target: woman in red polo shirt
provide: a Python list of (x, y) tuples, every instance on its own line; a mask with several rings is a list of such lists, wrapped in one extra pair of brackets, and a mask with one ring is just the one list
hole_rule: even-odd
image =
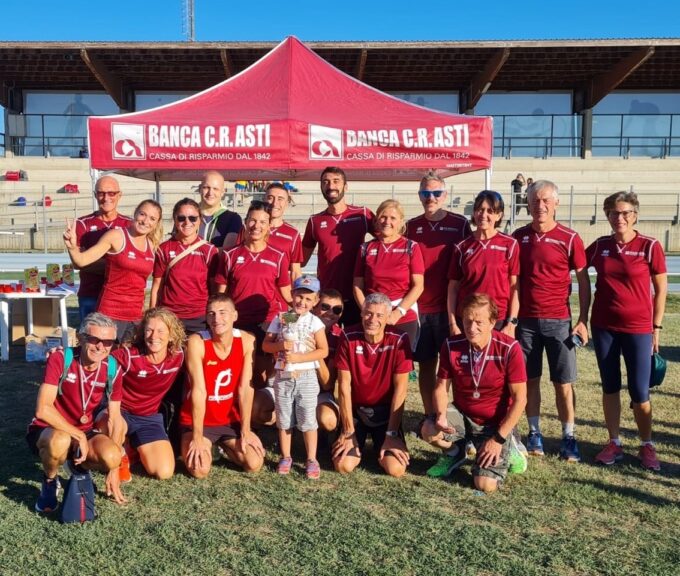
[(209, 292), (209, 279), (215, 274), (218, 252), (216, 247), (199, 236), (200, 212), (198, 203), (189, 198), (184, 198), (175, 204), (173, 211), (174, 230), (171, 238), (160, 245), (156, 254), (151, 292), (150, 307), (162, 306), (174, 312), (183, 324), (188, 335), (206, 329), (205, 313)]
[(623, 458), (623, 450), (619, 436), (621, 410), (620, 393), (622, 381), (620, 359), (622, 355), (627, 369), (628, 389), (641, 442), (638, 454), (641, 464), (646, 469), (659, 470), (660, 466), (652, 440), (652, 411), (649, 393), (652, 353), (658, 352), (667, 292), (667, 278), (664, 252), (658, 240), (641, 234), (634, 229), (638, 216), (639, 202), (634, 192), (619, 192), (606, 197), (603, 208), (614, 234), (599, 238), (586, 249), (587, 265), (597, 271), (596, 289), (591, 318), (594, 345), (603, 387), (603, 404), (605, 421), (609, 434), (609, 442), (594, 459), (601, 464), (612, 465)]
[(450, 330), (452, 335), (462, 334), (461, 314), (462, 310), (462, 303), (468, 295), (475, 293), (486, 293), (493, 299), (498, 309), (496, 329), (514, 337), (519, 308), (518, 287), (519, 261), (519, 252), (517, 240), (499, 231), (504, 213), (504, 203), (500, 193), (485, 189), (476, 196), (473, 207), (473, 223), (476, 227), (472, 235), (455, 245), (452, 252), (448, 275), (448, 306)]
[(417, 343), (418, 323), (417, 301), (423, 290), (424, 263), (419, 244), (405, 237), (406, 226), (403, 209), (397, 200), (385, 200), (378, 206), (375, 221), (376, 239), (363, 243), (358, 253), (354, 271), (354, 297), (360, 309), (367, 295), (378, 292), (386, 295), (393, 301), (393, 309), (388, 322), (408, 334), (411, 348), (414, 349)]
[(89, 265), (105, 256), (105, 278), (104, 285), (97, 304), (97, 310), (116, 321), (118, 338), (120, 342), (142, 317), (147, 279), (153, 270), (154, 262), (154, 253), (160, 243), (162, 236), (162, 207), (153, 200), (144, 200), (136, 208), (130, 226), (125, 229), (112, 229), (105, 233), (94, 246), (81, 253), (76, 243), (75, 222), (71, 223), (67, 221), (67, 228), (63, 235), (65, 246), (74, 265), (79, 268)]

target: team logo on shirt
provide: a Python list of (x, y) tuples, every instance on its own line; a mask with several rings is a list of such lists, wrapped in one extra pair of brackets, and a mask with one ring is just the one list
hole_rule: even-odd
[(90, 226), (89, 232), (90, 231), (97, 231), (98, 229), (99, 228), (96, 225)]
[(466, 354), (462, 354), (460, 357), (460, 363), (463, 364), (468, 364), (469, 362), (469, 356)]
[(233, 397), (233, 392), (225, 394), (220, 393), (222, 388), (226, 388), (231, 384), (232, 376), (232, 370), (230, 369), (219, 372), (215, 380), (213, 394), (208, 397), (208, 400), (215, 402), (225, 401)]
[(75, 383), (77, 378), (77, 377), (76, 373), (70, 372), (69, 372), (66, 377), (66, 380), (71, 383)]
[(136, 259), (136, 254), (134, 252), (130, 251), (129, 253), (128, 251), (128, 258), (133, 260)]
[(547, 243), (552, 243), (562, 245), (562, 246), (566, 246), (566, 243), (563, 241), (556, 239), (550, 238), (546, 238), (545, 241)]
[(377, 256), (377, 249), (372, 249), (370, 250), (369, 251), (369, 256)]
[(443, 227), (443, 226), (439, 228), (440, 231), (451, 232), (458, 232), (459, 229), (455, 227)]
[(499, 246), (493, 245), (489, 247), (491, 250), (506, 251), (507, 251), (507, 248), (503, 246)]
[(327, 228), (327, 223), (326, 221), (322, 221), (320, 224), (320, 228)]
[(206, 362), (206, 365), (209, 366), (217, 365), (219, 363), (216, 361), (211, 361), (211, 360)]
[(476, 252), (475, 251), (474, 247), (471, 247), (466, 250), (465, 255), (472, 255)]
[(602, 250), (601, 254), (603, 257), (607, 257), (611, 254), (610, 253), (609, 249), (605, 249), (603, 250)]
[(356, 347), (355, 354), (363, 354), (363, 347), (362, 345), (359, 345)]
[(148, 372), (145, 370), (141, 370), (138, 372), (138, 376), (141, 378), (145, 378), (147, 376)]
[(238, 256), (236, 262), (236, 264), (243, 264), (245, 261), (244, 257), (242, 256)]
[(270, 265), (268, 266), (276, 267), (277, 265), (276, 263), (269, 260), (262, 258), (264, 259), (260, 259), (260, 262), (263, 264)]
[(422, 226), (421, 226), (417, 227), (417, 228), (415, 232), (417, 234), (422, 234), (423, 230)]
[(170, 258), (174, 258), (176, 256), (176, 252), (174, 251), (169, 251), (169, 256)]
[(522, 237), (522, 243), (525, 244), (530, 242), (530, 236), (526, 235)]

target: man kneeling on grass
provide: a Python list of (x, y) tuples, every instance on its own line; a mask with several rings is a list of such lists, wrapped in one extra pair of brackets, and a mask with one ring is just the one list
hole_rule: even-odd
[[(117, 472), (115, 476), (110, 472), (120, 465), (124, 425), (120, 409), (122, 394), (121, 370), (109, 373), (109, 355), (116, 338), (116, 325), (110, 318), (95, 312), (85, 317), (79, 331), (80, 347), (74, 350), (71, 362), (65, 367), (65, 350), (58, 350), (48, 357), (43, 384), (39, 387), (35, 416), (28, 428), (26, 439), (33, 452), (41, 458), (44, 474), (40, 495), (35, 507), (38, 512), (51, 512), (57, 509), (60, 484), (57, 475), (60, 466), (70, 459), (75, 466), (107, 472), (106, 490), (119, 504), (125, 501), (120, 489)], [(109, 392), (108, 428), (110, 437), (95, 429), (93, 424), (96, 410), (104, 399)], [(77, 448), (81, 453), (76, 457)]]
[(393, 308), (389, 297), (380, 293), (373, 293), (366, 297), (361, 310), (361, 325), (347, 328), (340, 338), (336, 358), (338, 379), (341, 433), (332, 450), (333, 461), (336, 472), (349, 473), (360, 463), (362, 450), (368, 435), (372, 438), (374, 449), (379, 451), (379, 463), (386, 473), (395, 477), (401, 477), (406, 471), (409, 459), (401, 424), (408, 383), (408, 376), (413, 367), (410, 344), (407, 335), (385, 328)]
[(232, 328), (238, 315), (232, 299), (225, 294), (215, 294), (208, 299), (206, 317), (211, 338), (205, 340), (203, 334), (197, 333), (189, 337), (187, 349), (187, 365), (190, 378), (190, 388), (180, 411), (180, 426), (182, 430), (181, 451), (187, 470), (192, 477), (203, 478), (208, 477), (212, 462), (212, 444), (217, 443), (229, 460), (247, 472), (258, 472), (264, 463), (264, 449), (260, 440), (250, 429), (250, 421), (254, 392), (251, 382), (253, 374), (254, 335)]
[[(508, 469), (510, 437), (525, 408), (527, 399), (526, 372), (523, 356), (518, 341), (493, 329), (498, 317), (497, 307), (487, 294), (470, 294), (463, 302), (462, 316), (465, 335), (450, 336), (444, 343), (440, 355), (440, 363), (433, 398), (436, 421), (426, 420), (422, 428), (422, 438), (446, 451), (436, 465), (428, 470), (428, 476), (446, 477), (466, 461), (466, 441), (471, 442), (477, 450), (472, 472), (476, 489), (486, 492), (494, 492), (506, 477)], [(447, 389), (453, 385), (453, 404), (449, 406)]]

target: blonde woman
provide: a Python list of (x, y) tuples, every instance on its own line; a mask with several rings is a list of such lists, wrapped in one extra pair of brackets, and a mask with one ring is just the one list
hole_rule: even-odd
[(75, 222), (71, 222), (67, 218), (67, 228), (63, 236), (65, 244), (72, 262), (78, 268), (86, 266), (105, 256), (105, 277), (104, 286), (97, 303), (97, 310), (113, 319), (117, 325), (119, 342), (141, 319), (145, 300), (146, 281), (153, 269), (155, 251), (159, 244), (162, 236), (162, 207), (153, 200), (145, 200), (136, 207), (129, 228), (108, 230), (96, 244), (85, 251), (80, 252), (76, 242)]

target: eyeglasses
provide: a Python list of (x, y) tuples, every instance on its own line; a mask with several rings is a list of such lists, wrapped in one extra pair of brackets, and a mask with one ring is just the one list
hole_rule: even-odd
[(445, 190), (419, 190), (419, 194), (423, 199), (427, 199), (433, 197), (438, 199), (439, 198), (447, 191)]
[(97, 191), (99, 190), (95, 191), (96, 196), (101, 197), (105, 197), (112, 198), (120, 194), (120, 191)]
[(115, 344), (116, 340), (114, 339), (101, 339), (95, 336), (87, 334), (89, 335), (84, 335), (84, 338), (87, 343), (94, 346), (98, 346), (100, 343), (107, 348), (111, 347)]
[(341, 315), (343, 311), (343, 306), (341, 305), (332, 306), (326, 303), (321, 303), (320, 305), (320, 309), (325, 312), (331, 311), (336, 315)]
[(612, 210), (607, 213), (607, 216), (612, 219), (618, 219), (619, 216), (623, 216), (626, 220), (632, 216), (630, 215), (636, 214), (636, 210), (632, 210), (618, 211)]
[(194, 215), (190, 216), (184, 215), (176, 215), (176, 220), (181, 223), (186, 222), (187, 220), (192, 223), (196, 223), (197, 222), (199, 217)]

